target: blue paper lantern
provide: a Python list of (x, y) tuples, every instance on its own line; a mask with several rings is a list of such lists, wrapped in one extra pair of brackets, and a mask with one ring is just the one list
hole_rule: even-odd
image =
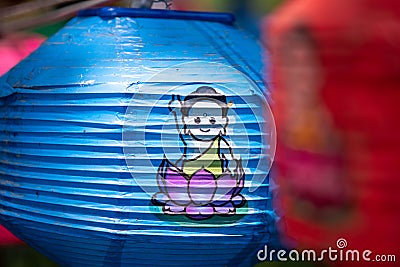
[(261, 49), (255, 41), (233, 25), (234, 18), (228, 14), (108, 8), (83, 11), (29, 57), (1, 78), (1, 104), (0, 221), (18, 237), (63, 266), (250, 266), (257, 261), (256, 252), (266, 244), (271, 245), (275, 219), (272, 207), (268, 176), (274, 153), (274, 124), (267, 102), (269, 92), (263, 83), (262, 74)]

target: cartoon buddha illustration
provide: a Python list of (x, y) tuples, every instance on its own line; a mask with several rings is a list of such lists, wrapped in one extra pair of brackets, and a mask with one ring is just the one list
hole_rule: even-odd
[[(180, 214), (194, 220), (202, 220), (210, 218), (215, 215), (230, 216), (236, 214), (236, 208), (241, 207), (245, 204), (246, 200), (240, 193), (244, 185), (245, 174), (242, 165), (242, 160), (235, 155), (232, 147), (226, 139), (226, 129), (229, 123), (228, 110), (231, 103), (227, 103), (225, 95), (219, 93), (213, 88), (209, 86), (201, 86), (181, 100), (180, 96), (173, 95), (168, 107), (174, 116), (177, 130), (183, 145), (183, 152), (181, 157), (173, 164), (165, 156), (158, 169), (157, 180), (159, 191), (153, 195), (152, 204), (162, 206), (163, 213), (173, 215)], [(181, 115), (179, 118), (173, 106), (178, 106)]]

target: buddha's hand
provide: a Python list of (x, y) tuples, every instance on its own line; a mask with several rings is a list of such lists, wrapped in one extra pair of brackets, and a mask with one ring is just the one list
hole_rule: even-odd
[(168, 104), (168, 108), (170, 111), (171, 112), (175, 112), (174, 108), (181, 107), (182, 103), (180, 95), (178, 95), (172, 94), (172, 97)]

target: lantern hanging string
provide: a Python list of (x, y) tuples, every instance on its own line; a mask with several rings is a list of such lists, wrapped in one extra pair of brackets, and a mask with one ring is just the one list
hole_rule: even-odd
[(137, 8), (145, 8), (149, 9), (152, 8), (153, 4), (156, 3), (164, 3), (165, 5), (165, 9), (166, 9), (170, 10), (172, 5), (172, 0), (132, 0), (130, 6), (130, 7)]

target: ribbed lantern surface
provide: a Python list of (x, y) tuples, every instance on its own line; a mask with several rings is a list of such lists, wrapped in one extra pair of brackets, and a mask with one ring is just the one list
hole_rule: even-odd
[(261, 49), (255, 41), (234, 26), (232, 16), (224, 14), (104, 8), (82, 12), (29, 57), (1, 78), (0, 222), (20, 238), (61, 265), (68, 266), (250, 266), (257, 261), (256, 252), (272, 241), (275, 216), (271, 206), (268, 176), (274, 149), (274, 130), (272, 118), (266, 108), (269, 93), (262, 83)]

